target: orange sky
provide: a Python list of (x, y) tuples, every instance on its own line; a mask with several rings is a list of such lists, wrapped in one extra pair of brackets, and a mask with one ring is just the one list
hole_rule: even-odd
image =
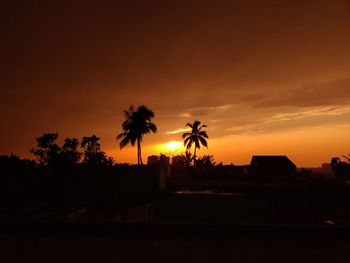
[(68, 136), (79, 137), (95, 134), (101, 138), (102, 148), (120, 162), (136, 162), (136, 149), (130, 148), (120, 151), (115, 137), (121, 131), (122, 111), (133, 105), (145, 104), (155, 112), (158, 134), (145, 137), (143, 144), (144, 159), (150, 154), (171, 151), (158, 145), (173, 141), (181, 141), (181, 134), (173, 132), (184, 128), (186, 123), (198, 119), (208, 125), (209, 150), (201, 150), (198, 154), (213, 154), (217, 162), (240, 164), (249, 162), (252, 154), (286, 154), (299, 166), (317, 166), (333, 157), (350, 152), (349, 132), (350, 114), (350, 0), (272, 1), (199, 1), (78, 1), (70, 2), (56, 1), (10, 1), (0, 4), (1, 35), (0, 50), (1, 111), (0, 154), (13, 153), (30, 158), (28, 149), (35, 145), (35, 138), (46, 132), (59, 132), (61, 140)]

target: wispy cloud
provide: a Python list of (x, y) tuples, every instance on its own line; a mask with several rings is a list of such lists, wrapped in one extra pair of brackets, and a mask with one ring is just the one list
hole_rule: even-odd
[(211, 111), (222, 110), (226, 110), (230, 109), (235, 105), (229, 104), (225, 104), (223, 105), (215, 106), (199, 107), (189, 109), (190, 112), (195, 111)]
[(341, 107), (337, 106), (327, 106), (323, 107), (318, 107), (307, 110), (300, 111), (296, 112), (292, 112), (280, 114), (277, 114), (268, 118), (267, 118), (262, 122), (267, 123), (275, 122), (290, 121), (321, 116), (337, 116), (345, 114), (350, 113), (350, 106)]
[[(344, 122), (344, 118), (350, 113), (350, 106), (346, 106), (342, 107), (338, 106), (325, 106), (323, 107), (314, 107), (310, 109), (307, 109), (284, 113), (276, 114), (255, 120), (253, 124), (246, 124), (233, 126), (228, 128), (227, 131), (234, 135), (244, 135), (255, 134), (274, 131), (284, 129), (299, 129), (306, 126), (310, 128), (311, 126), (314, 128), (326, 126), (324, 122), (335, 121), (332, 125), (336, 125), (336, 122)], [(334, 119), (337, 117), (339, 119)]]
[(188, 128), (181, 128), (183, 129), (179, 129), (171, 131), (167, 131), (166, 134), (170, 135), (177, 134), (189, 131), (191, 130)]
[(182, 113), (177, 116), (181, 117), (186, 118), (193, 116), (189, 113)]
[(220, 119), (212, 119), (214, 120), (210, 120), (209, 122), (214, 123), (216, 123), (220, 121)]
[(350, 91), (349, 87), (350, 83), (350, 77), (346, 75), (346, 77), (327, 82), (307, 82), (299, 86), (293, 88), (289, 88), (287, 91), (284, 89), (271, 91), (269, 96), (262, 94), (259, 96), (255, 96), (251, 102), (253, 106), (261, 108), (268, 107), (293, 106), (298, 107), (306, 107), (325, 106), (347, 104), (350, 98)]

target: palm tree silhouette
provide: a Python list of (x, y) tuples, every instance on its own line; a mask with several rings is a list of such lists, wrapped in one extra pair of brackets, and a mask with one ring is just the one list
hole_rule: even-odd
[(120, 149), (124, 148), (129, 142), (133, 147), (137, 142), (138, 153), (137, 151), (138, 165), (142, 164), (141, 148), (141, 144), (144, 134), (157, 133), (157, 128), (155, 124), (151, 122), (151, 118), (154, 118), (154, 114), (152, 110), (148, 109), (145, 105), (140, 105), (135, 112), (134, 106), (130, 106), (129, 110), (124, 111), (125, 120), (122, 124), (122, 132), (117, 136), (117, 140), (121, 139), (120, 144)]
[(201, 125), (200, 121), (196, 120), (193, 124), (187, 123), (186, 126), (190, 128), (191, 128), (191, 132), (187, 132), (182, 135), (182, 137), (184, 140), (184, 145), (188, 151), (189, 150), (191, 149), (192, 144), (194, 144), (194, 152), (193, 156), (194, 166), (196, 165), (196, 152), (197, 148), (200, 149), (200, 145), (202, 144), (203, 146), (208, 147), (208, 142), (205, 140), (209, 138), (206, 132), (207, 131), (201, 130), (206, 127), (208, 126), (204, 125)]

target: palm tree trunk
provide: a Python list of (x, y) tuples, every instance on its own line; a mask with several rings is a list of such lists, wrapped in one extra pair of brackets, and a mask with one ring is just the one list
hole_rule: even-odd
[(197, 148), (195, 145), (193, 160), (194, 158), (194, 168), (196, 165), (196, 148)]
[(140, 160), (139, 155), (140, 157), (139, 152), (139, 148), (137, 145), (137, 164), (140, 165)]
[(138, 140), (137, 141), (137, 164), (140, 165), (140, 160), (139, 156), (140, 156), (139, 152), (140, 152)]
[(140, 165), (141, 164), (142, 166), (142, 161), (141, 152), (141, 148), (140, 139), (137, 139), (138, 154), (138, 165)]
[(141, 145), (140, 141), (139, 143), (139, 147), (140, 151), (139, 149), (140, 160), (140, 164), (143, 165), (142, 158)]

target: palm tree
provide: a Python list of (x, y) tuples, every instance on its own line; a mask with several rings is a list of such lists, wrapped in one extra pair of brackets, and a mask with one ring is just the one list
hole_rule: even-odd
[(184, 140), (184, 145), (188, 151), (189, 150), (191, 149), (192, 144), (194, 144), (194, 152), (193, 157), (194, 165), (196, 165), (196, 152), (197, 148), (200, 149), (200, 145), (202, 144), (203, 146), (208, 147), (208, 142), (205, 140), (209, 138), (206, 132), (207, 131), (201, 130), (206, 127), (208, 126), (204, 125), (201, 125), (200, 121), (196, 120), (193, 124), (187, 123), (186, 126), (190, 128), (192, 132), (187, 132), (182, 135), (182, 137)]
[(138, 165), (142, 164), (141, 148), (141, 144), (144, 134), (157, 133), (157, 128), (155, 124), (150, 121), (155, 116), (152, 110), (148, 109), (146, 106), (140, 105), (135, 112), (134, 106), (130, 106), (129, 110), (124, 111), (125, 120), (122, 124), (122, 132), (117, 136), (117, 140), (121, 139), (120, 144), (120, 149), (124, 148), (129, 143), (133, 146), (137, 144), (138, 151), (137, 153)]

